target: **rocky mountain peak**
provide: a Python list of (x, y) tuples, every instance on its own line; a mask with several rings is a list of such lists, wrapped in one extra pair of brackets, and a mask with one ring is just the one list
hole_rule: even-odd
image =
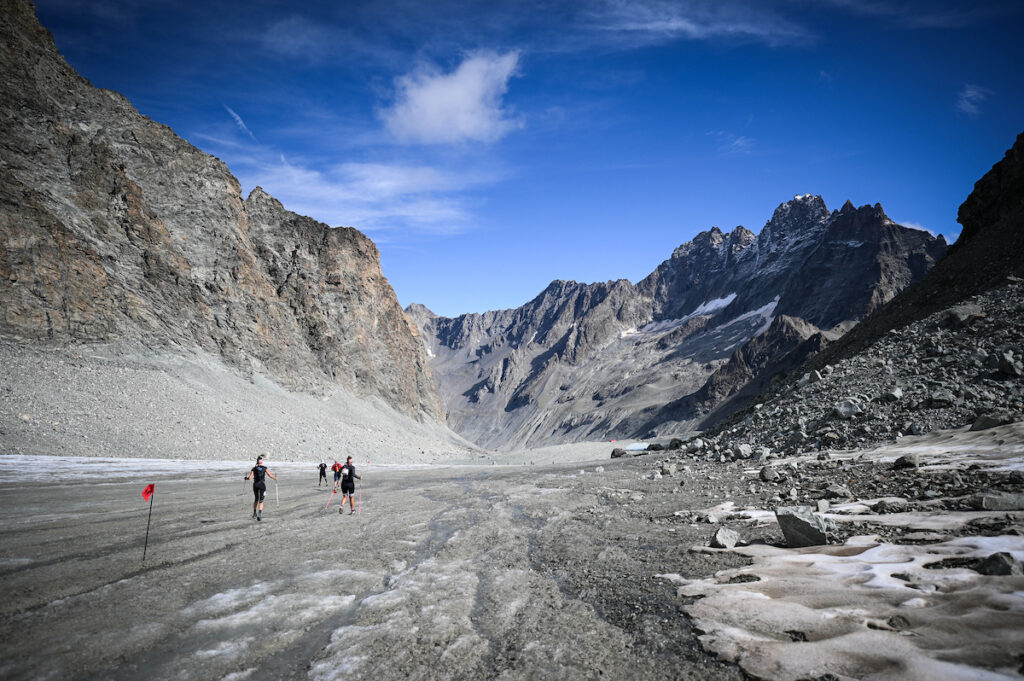
[(791, 200), (780, 204), (774, 211), (771, 219), (767, 222), (762, 230), (761, 239), (765, 245), (786, 241), (798, 236), (803, 236), (810, 232), (818, 231), (822, 228), (829, 217), (829, 212), (822, 197), (818, 195), (805, 194), (796, 196)]
[(420, 318), (426, 319), (439, 317), (434, 312), (424, 305), (419, 303), (410, 303), (405, 309), (406, 314), (415, 319)]
[(246, 199), (246, 203), (253, 205), (263, 203), (268, 203), (283, 209), (283, 205), (274, 197), (268, 193), (260, 186), (256, 186), (250, 191), (249, 195)]

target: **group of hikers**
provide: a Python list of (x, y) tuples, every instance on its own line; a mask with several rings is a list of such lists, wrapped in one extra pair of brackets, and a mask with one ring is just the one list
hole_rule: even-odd
[[(362, 479), (356, 472), (352, 457), (348, 456), (344, 465), (335, 460), (331, 468), (334, 473), (334, 488), (332, 494), (337, 493), (340, 487), (342, 494), (341, 506), (348, 500), (350, 508), (350, 515), (355, 513), (355, 479)], [(245, 480), (253, 479), (253, 489), (254, 497), (252, 518), (261, 522), (266, 490), (266, 477), (277, 480), (276, 476), (265, 466), (262, 455), (257, 457), (256, 464), (245, 477)], [(326, 471), (328, 466), (322, 461), (319, 465), (319, 476), (318, 487), (322, 484), (327, 485)]]

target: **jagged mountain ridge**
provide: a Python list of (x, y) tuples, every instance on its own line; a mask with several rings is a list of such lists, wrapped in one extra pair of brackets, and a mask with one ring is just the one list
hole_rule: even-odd
[[(697, 395), (711, 377), (752, 339), (771, 329), (782, 314), (796, 320), (779, 333), (789, 334), (792, 328), (813, 329), (800, 343), (825, 330), (856, 321), (924, 274), (946, 252), (945, 240), (892, 223), (879, 205), (856, 208), (848, 201), (840, 210), (829, 212), (821, 196), (801, 195), (780, 205), (758, 235), (740, 226), (727, 234), (716, 227), (698, 234), (635, 286), (626, 280), (591, 284), (557, 280), (522, 308), (449, 318), (437, 317), (420, 305), (407, 308), (429, 344), (434, 371), (451, 428), (480, 445), (499, 448), (574, 440), (637, 436), (672, 428), (684, 428), (767, 370), (791, 365), (780, 357), (759, 357), (756, 368), (731, 373), (743, 383), (718, 376), (702, 397)], [(793, 343), (767, 344), (781, 352), (793, 352)], [(829, 341), (824, 335), (811, 342), (818, 349)]]
[(288, 211), (258, 187), (244, 201), (239, 184), (221, 161), (193, 147), (168, 128), (141, 115), (121, 94), (94, 88), (65, 62), (28, 1), (0, 1), (0, 336), (8, 340), (56, 346), (89, 343), (137, 345), (161, 350), (212, 353), (242, 372), (262, 374), (291, 389), (318, 393), (341, 386), (355, 395), (378, 399), (413, 418), (443, 419), (423, 344), (381, 271), (376, 245), (356, 229), (331, 227)]

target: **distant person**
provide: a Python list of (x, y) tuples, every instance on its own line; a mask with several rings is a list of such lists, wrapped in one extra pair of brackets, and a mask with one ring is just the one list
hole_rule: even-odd
[(331, 468), (333, 472), (334, 476), (334, 492), (338, 491), (341, 474), (341, 470), (342, 466), (339, 462), (335, 460)]
[(246, 476), (245, 480), (254, 479), (253, 486), (254, 497), (253, 512), (253, 516), (257, 521), (261, 521), (262, 512), (266, 489), (265, 479), (267, 475), (276, 481), (277, 479), (263, 463), (263, 456), (257, 458), (256, 464)]
[(326, 486), (328, 484), (326, 474), (327, 466), (323, 461), (319, 465), (319, 475), (318, 488), (322, 484)]
[(350, 504), (350, 514), (354, 514), (354, 502), (355, 486), (354, 479), (362, 479), (356, 473), (352, 457), (349, 456), (340, 471), (341, 475), (341, 488), (343, 496), (341, 502), (342, 508), (344, 504), (347, 496)]

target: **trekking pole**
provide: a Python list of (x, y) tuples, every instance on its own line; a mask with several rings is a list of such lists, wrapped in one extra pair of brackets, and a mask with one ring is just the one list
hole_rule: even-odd
[(279, 501), (278, 486), (278, 482), (279, 481), (275, 480), (275, 495), (276, 507), (279, 508)]
[(332, 491), (331, 495), (328, 500), (327, 504), (325, 506), (325, 511), (328, 508), (333, 498), (333, 496), (337, 493), (336, 489)]
[(243, 477), (243, 483), (240, 495), (244, 495), (246, 486), (247, 478)]
[(360, 480), (358, 488), (358, 515), (362, 516), (361, 515), (361, 480)]

